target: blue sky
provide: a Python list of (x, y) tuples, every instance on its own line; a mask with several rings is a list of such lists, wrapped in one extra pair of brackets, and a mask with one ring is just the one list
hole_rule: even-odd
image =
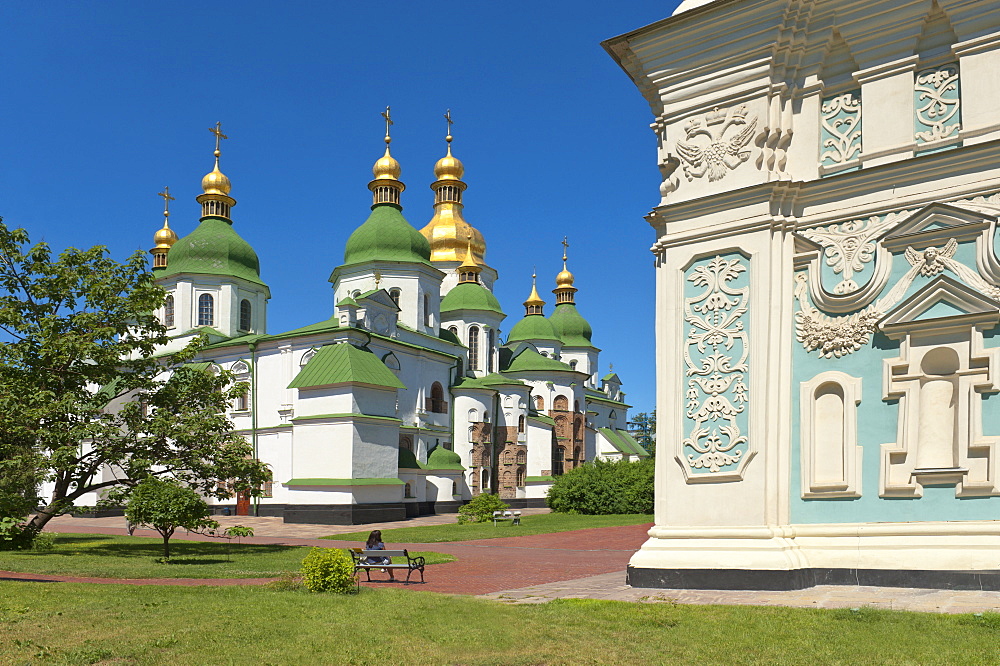
[(563, 236), (569, 236), (569, 266), (576, 276), (577, 307), (594, 327), (594, 342), (602, 349), (602, 375), (612, 362), (635, 413), (654, 407), (653, 231), (641, 217), (656, 203), (658, 179), (649, 107), (599, 42), (668, 16), (677, 2), (584, 3), (258, 2), (104, 2), (4, 3), (0, 15), (5, 31), (0, 72), (0, 216), (57, 248), (103, 244), (120, 260), (136, 249), (148, 250), (162, 219), (159, 192), (167, 184), (175, 197), (170, 223), (183, 236), (198, 224), (200, 179), (212, 166), (213, 137), (206, 129), (220, 119), (230, 140), (223, 142), (222, 169), (233, 182), (235, 229), (255, 247), (271, 291), (268, 328), (273, 334), (327, 318), (333, 310), (329, 272), (342, 261), (344, 242), (369, 214), (371, 165), (383, 151), (381, 110), (393, 106), (393, 154), (402, 164), (404, 216), (418, 229), (432, 217), (432, 165), (444, 153), (445, 109), (455, 118), (453, 151), (466, 165), (465, 218), (486, 235), (488, 263), (501, 273), (495, 289), (507, 315), (506, 332), (521, 318), (534, 265), (551, 314)]

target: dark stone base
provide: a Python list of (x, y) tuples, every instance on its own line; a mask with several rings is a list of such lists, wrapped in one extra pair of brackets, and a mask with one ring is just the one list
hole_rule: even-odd
[(437, 502), (433, 503), (431, 514), (454, 514), (458, 513), (458, 510), (467, 503), (466, 501), (456, 500), (457, 501)]
[(404, 520), (408, 517), (406, 505), (402, 502), (396, 503), (345, 505), (286, 505), (283, 515), (284, 523), (301, 523), (343, 525), (351, 525)]
[(71, 510), (70, 513), (73, 517), (79, 517), (98, 518), (109, 517), (124, 516), (124, 507), (112, 507), (110, 508), (78, 510)]
[(1000, 570), (960, 571), (859, 569), (841, 569), (827, 568), (788, 570), (665, 569), (632, 568), (627, 569), (627, 583), (632, 587), (670, 589), (755, 590), (796, 590), (821, 585), (850, 585), (939, 589), (1000, 591)]

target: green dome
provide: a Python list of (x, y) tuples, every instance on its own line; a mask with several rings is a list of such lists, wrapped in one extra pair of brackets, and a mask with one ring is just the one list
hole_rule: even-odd
[(250, 244), (240, 237), (233, 228), (231, 222), (217, 217), (207, 217), (202, 219), (198, 227), (189, 234), (178, 240), (172, 247), (167, 256), (168, 264), (163, 270), (162, 277), (180, 274), (204, 274), (236, 277), (254, 283), (263, 285), (260, 276), (259, 259)]
[(450, 290), (441, 301), (441, 312), (464, 310), (475, 310), (495, 312), (500, 315), (504, 314), (498, 301), (494, 294), (479, 283), (468, 282), (459, 284)]
[(442, 446), (438, 446), (430, 453), (425, 468), (434, 470), (449, 469), (462, 470), (466, 469), (462, 466), (460, 456), (453, 451), (446, 449)]
[(420, 469), (421, 465), (417, 460), (413, 452), (408, 449), (400, 447), (398, 451), (398, 468), (403, 469)]
[(430, 247), (426, 238), (407, 222), (398, 206), (391, 204), (376, 204), (366, 221), (351, 234), (345, 247), (344, 264), (348, 265), (371, 261), (393, 261), (430, 264)]
[(513, 327), (508, 336), (507, 342), (538, 340), (544, 340), (559, 341), (560, 339), (550, 321), (541, 315), (527, 315)]
[(588, 322), (581, 316), (573, 304), (569, 303), (558, 304), (549, 319), (555, 331), (564, 345), (568, 347), (591, 347), (592, 329)]

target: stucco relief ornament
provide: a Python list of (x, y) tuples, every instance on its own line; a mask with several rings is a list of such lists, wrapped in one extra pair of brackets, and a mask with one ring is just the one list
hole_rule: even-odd
[(958, 115), (960, 106), (958, 68), (952, 63), (936, 68), (919, 72), (915, 81), (916, 107), (916, 119), (919, 125), (928, 129), (915, 132), (915, 137), (919, 142), (926, 143), (947, 138), (957, 134), (962, 126)]
[(946, 266), (945, 260), (952, 259), (959, 245), (954, 238), (949, 240), (944, 248), (928, 247), (922, 252), (917, 251), (910, 247), (906, 248), (905, 255), (911, 266), (918, 267), (920, 276), (931, 277), (945, 270)]
[(808, 288), (808, 279), (805, 271), (796, 275), (795, 297), (799, 302), (801, 309), (794, 314), (797, 340), (809, 351), (818, 351), (823, 358), (839, 358), (858, 350), (867, 344), (882, 314), (873, 305), (863, 310), (844, 317), (831, 317), (822, 313), (810, 304), (806, 295)]
[[(727, 285), (747, 269), (738, 259), (728, 260), (716, 255), (707, 265), (699, 266), (686, 279), (705, 290), (695, 297), (685, 299), (685, 321), (692, 326), (686, 340), (684, 358), (688, 380), (686, 390), (686, 416), (694, 423), (689, 435), (682, 443), (683, 449), (692, 448), (696, 454), (687, 454), (687, 464), (692, 468), (719, 472), (722, 467), (738, 463), (745, 452), (739, 447), (749, 441), (741, 432), (736, 417), (745, 410), (748, 399), (748, 389), (745, 380), (748, 369), (748, 341), (742, 317), (748, 311), (749, 287), (733, 288)], [(708, 425), (722, 420), (723, 426)], [(739, 354), (738, 359), (733, 352), (734, 346)]]
[(861, 150), (861, 97), (855, 90), (831, 98), (824, 101), (821, 108), (821, 124), (826, 133), (821, 146), (827, 149), (821, 154), (820, 161), (827, 164), (843, 164), (853, 159)]
[[(733, 170), (750, 158), (750, 151), (745, 149), (754, 136), (757, 123), (757, 115), (752, 115), (748, 121), (746, 107), (743, 105), (725, 110), (716, 109), (700, 118), (691, 118), (684, 128), (686, 141), (676, 141), (677, 152), (681, 159), (684, 173), (689, 181), (707, 175), (710, 182), (718, 181), (724, 178), (729, 170)], [(726, 134), (731, 128), (735, 128), (727, 139)]]

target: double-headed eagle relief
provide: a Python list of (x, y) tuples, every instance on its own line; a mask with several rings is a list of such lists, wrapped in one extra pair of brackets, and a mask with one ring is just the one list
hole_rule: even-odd
[[(686, 141), (676, 141), (676, 149), (683, 163), (683, 170), (689, 181), (707, 174), (710, 182), (718, 181), (724, 178), (728, 172), (749, 159), (750, 151), (745, 149), (753, 138), (757, 124), (757, 115), (752, 115), (748, 120), (746, 107), (742, 105), (725, 110), (716, 109), (700, 118), (691, 118), (684, 127)], [(726, 132), (735, 127), (735, 133), (726, 139)]]

